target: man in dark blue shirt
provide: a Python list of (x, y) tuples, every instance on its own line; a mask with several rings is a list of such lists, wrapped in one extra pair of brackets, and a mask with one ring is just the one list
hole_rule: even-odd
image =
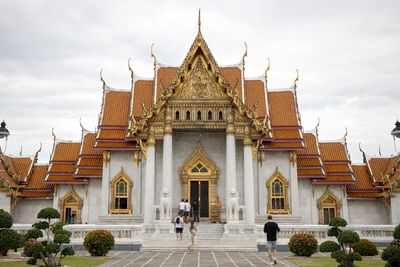
[(277, 238), (276, 236), (280, 229), (278, 226), (278, 224), (272, 221), (272, 216), (268, 214), (268, 220), (266, 224), (264, 226), (264, 233), (266, 233), (267, 240), (266, 245), (266, 246), (268, 250), (268, 256), (271, 263), (273, 262), (273, 264), (277, 264), (276, 258), (277, 244)]

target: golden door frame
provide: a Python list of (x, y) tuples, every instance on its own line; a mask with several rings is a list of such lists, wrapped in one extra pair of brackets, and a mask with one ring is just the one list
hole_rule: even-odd
[(73, 188), (72, 188), (70, 192), (66, 194), (63, 198), (59, 200), (59, 204), (61, 212), (61, 221), (65, 221), (66, 212), (66, 208), (71, 208), (76, 209), (76, 220), (75, 224), (81, 224), (81, 214), (83, 203), (83, 201), (81, 197), (75, 192)]
[[(190, 200), (190, 181), (208, 181), (209, 215), (209, 219), (212, 221), (217, 221), (219, 216), (219, 212), (217, 208), (217, 182), (219, 174), (219, 170), (216, 165), (214, 161), (204, 152), (199, 142), (196, 149), (192, 155), (186, 160), (180, 170), (180, 176), (182, 188), (182, 198)], [(192, 171), (199, 163), (208, 170), (206, 172), (194, 172)]]

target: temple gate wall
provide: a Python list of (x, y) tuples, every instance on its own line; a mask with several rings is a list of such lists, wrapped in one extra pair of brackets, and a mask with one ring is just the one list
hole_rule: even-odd
[(349, 224), (374, 225), (380, 224), (382, 225), (387, 224), (391, 224), (390, 213), (384, 204), (382, 200), (354, 200), (348, 199), (349, 213)]
[(39, 211), (43, 208), (50, 207), (52, 207), (53, 203), (53, 199), (21, 199), (12, 211), (12, 215), (15, 223), (34, 224), (37, 220), (37, 215)]
[(7, 191), (0, 191), (0, 209), (2, 209), (8, 212), (10, 212), (10, 201), (11, 201), (9, 196), (7, 196), (9, 192)]

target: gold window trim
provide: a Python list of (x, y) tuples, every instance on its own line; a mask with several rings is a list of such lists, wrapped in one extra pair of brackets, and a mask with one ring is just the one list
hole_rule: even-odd
[[(110, 184), (111, 196), (111, 200), (109, 206), (109, 213), (112, 214), (132, 214), (131, 196), (133, 184), (132, 180), (127, 176), (122, 167), (121, 166), (121, 171), (111, 180)], [(115, 200), (116, 198), (120, 198), (122, 197), (118, 196), (116, 191), (117, 189), (116, 184), (120, 181), (122, 180), (126, 183), (127, 187), (127, 209), (115, 209)]]
[(317, 203), (317, 206), (319, 210), (319, 224), (324, 224), (324, 208), (333, 208), (335, 217), (336, 218), (340, 217), (340, 211), (342, 204), (340, 199), (328, 189), (327, 190), (319, 199)]
[[(273, 175), (268, 179), (266, 184), (268, 196), (267, 214), (290, 214), (291, 212), (289, 207), (288, 194), (288, 189), (289, 183), (279, 171), (277, 167)], [(277, 210), (272, 208), (272, 199), (275, 198), (279, 198), (277, 197), (273, 197), (272, 194), (272, 184), (277, 180), (282, 183), (283, 196), (284, 202), (284, 209), (281, 209)]]
[[(59, 205), (61, 212), (61, 219), (64, 223), (66, 218), (66, 210), (67, 208), (76, 209), (76, 219), (75, 223), (77, 224), (81, 224), (81, 210), (83, 205), (83, 201), (81, 197), (75, 192), (73, 188), (71, 188), (71, 191), (65, 195), (62, 199), (59, 200)], [(75, 200), (72, 202), (68, 200), (72, 200), (70, 199)]]

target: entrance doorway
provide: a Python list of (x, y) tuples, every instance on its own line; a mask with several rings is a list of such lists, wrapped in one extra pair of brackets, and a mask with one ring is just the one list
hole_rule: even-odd
[(209, 183), (208, 181), (202, 181), (198, 180), (200, 181), (190, 181), (190, 197), (189, 195), (190, 200), (188, 201), (193, 202), (195, 199), (199, 204), (200, 208), (199, 209), (199, 213), (200, 217), (209, 217)]

